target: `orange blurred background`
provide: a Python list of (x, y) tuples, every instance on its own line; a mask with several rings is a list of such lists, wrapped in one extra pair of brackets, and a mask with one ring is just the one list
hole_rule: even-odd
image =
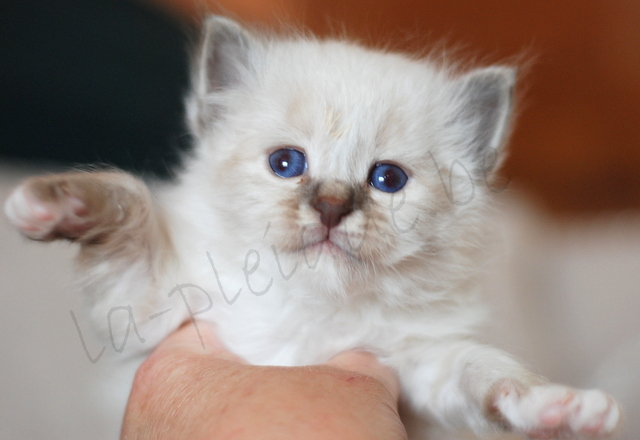
[(146, 0), (160, 4), (187, 23), (193, 24), (208, 11), (222, 12), (244, 21), (276, 24), (283, 22), (303, 26), (320, 35), (343, 33), (373, 45), (384, 45), (414, 51), (442, 42), (485, 63), (524, 59), (529, 67), (521, 82), (522, 104), (504, 172), (517, 187), (525, 189), (547, 208), (558, 213), (576, 213), (640, 208), (640, 15), (640, 2), (626, 1), (575, 0), (558, 2), (534, 0), (452, 1), (406, 0), (222, 0), (208, 3), (203, 0)]

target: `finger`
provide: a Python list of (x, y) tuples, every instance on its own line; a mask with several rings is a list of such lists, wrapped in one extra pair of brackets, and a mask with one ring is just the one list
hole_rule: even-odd
[(383, 365), (377, 360), (376, 356), (370, 353), (362, 351), (352, 351), (348, 352), (344, 352), (336, 356), (326, 363), (327, 365), (373, 377), (382, 383), (386, 389), (390, 392), (395, 401), (399, 399), (400, 388), (398, 379), (394, 372), (389, 368)]

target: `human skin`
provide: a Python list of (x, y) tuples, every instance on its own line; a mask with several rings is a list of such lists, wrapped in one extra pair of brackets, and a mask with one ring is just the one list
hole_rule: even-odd
[(406, 439), (407, 435), (398, 415), (397, 405), (399, 386), (393, 372), (378, 363), (373, 355), (362, 352), (343, 353), (323, 365), (296, 367), (253, 366), (222, 348), (211, 325), (203, 323), (185, 325), (159, 345), (137, 372), (123, 422), (122, 439), (206, 439), (263, 440), (278, 439), (387, 440)]

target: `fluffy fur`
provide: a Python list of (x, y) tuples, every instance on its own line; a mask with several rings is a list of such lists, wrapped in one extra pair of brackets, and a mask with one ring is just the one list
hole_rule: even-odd
[[(197, 141), (196, 151), (176, 183), (157, 190), (153, 196), (142, 182), (121, 172), (72, 173), (31, 179), (18, 188), (6, 204), (6, 214), (26, 236), (38, 240), (64, 238), (80, 242), (79, 279), (97, 330), (111, 343), (136, 330), (138, 338), (114, 349), (145, 353), (188, 318), (214, 321), (222, 340), (234, 352), (255, 364), (296, 365), (322, 363), (341, 351), (358, 348), (371, 351), (398, 373), (409, 412), (446, 426), (470, 428), (479, 433), (503, 428), (542, 438), (569, 432), (609, 435), (620, 420), (617, 403), (599, 391), (584, 392), (546, 383), (500, 350), (473, 342), (474, 332), (485, 316), (475, 292), (483, 258), (484, 221), (490, 192), (486, 183), (508, 134), (515, 77), (514, 69), (498, 66), (458, 74), (452, 69), (402, 55), (371, 50), (343, 41), (320, 41), (306, 37), (259, 37), (227, 19), (212, 17), (206, 23), (204, 36), (195, 59), (193, 86), (187, 105), (190, 126)], [(280, 178), (270, 169), (268, 155), (286, 146), (305, 153), (308, 167), (299, 177)], [(376, 162), (400, 165), (409, 178), (406, 186), (394, 194), (378, 190), (368, 180)], [(322, 223), (319, 201), (336, 204), (346, 211), (334, 228)]]

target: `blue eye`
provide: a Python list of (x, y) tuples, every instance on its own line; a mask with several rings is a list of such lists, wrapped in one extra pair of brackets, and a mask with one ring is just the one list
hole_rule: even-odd
[(271, 168), (276, 175), (283, 178), (289, 178), (302, 175), (306, 171), (307, 166), (305, 154), (293, 148), (283, 148), (276, 151), (269, 156), (269, 161)]
[(373, 169), (371, 171), (369, 179), (370, 184), (375, 188), (383, 192), (394, 193), (402, 189), (406, 184), (408, 180), (408, 177), (404, 171), (399, 167), (393, 164), (385, 163), (379, 163), (374, 165)]

